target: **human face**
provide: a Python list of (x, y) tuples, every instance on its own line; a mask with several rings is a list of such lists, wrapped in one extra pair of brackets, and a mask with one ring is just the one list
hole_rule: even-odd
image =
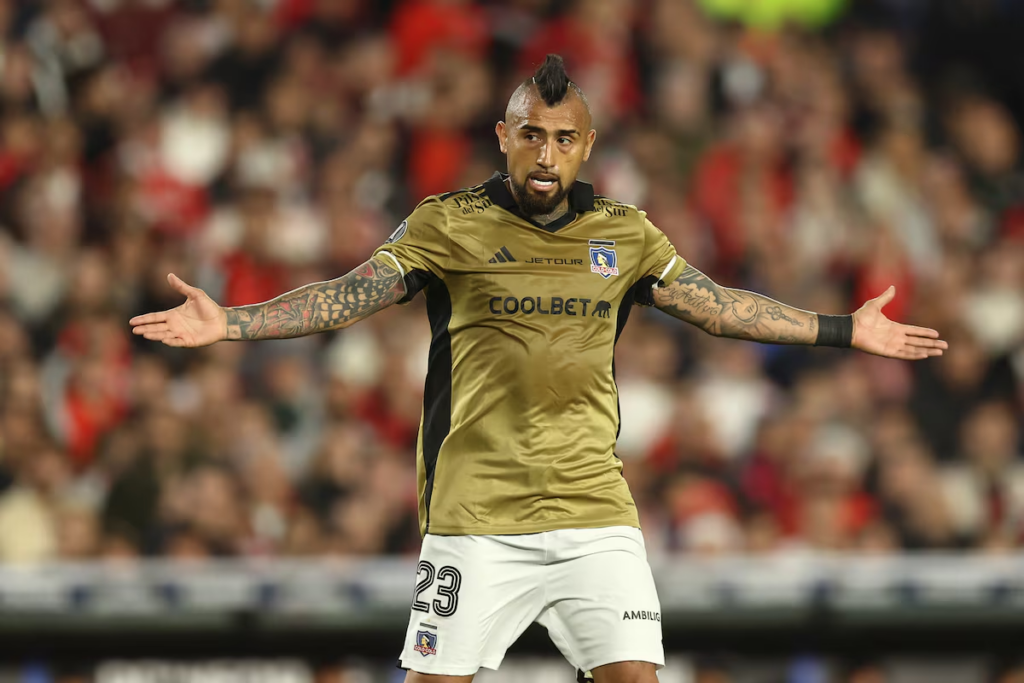
[(506, 155), (513, 196), (523, 213), (528, 216), (545, 216), (567, 208), (567, 196), (576, 179), (582, 163), (588, 159), (597, 133), (590, 128), (590, 116), (583, 102), (573, 91), (557, 106), (549, 107), (537, 93), (535, 88), (530, 88), (524, 97), (513, 96), (506, 113), (506, 121), (497, 122), (496, 130), (501, 150)]

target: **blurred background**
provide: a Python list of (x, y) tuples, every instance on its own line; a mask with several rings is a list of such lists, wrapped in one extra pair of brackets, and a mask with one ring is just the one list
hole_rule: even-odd
[[(0, 679), (38, 683), (118, 682), (393, 681), (418, 552), (414, 457), (430, 333), (421, 301), (388, 310), (338, 335), (180, 351), (132, 337), (127, 319), (181, 303), (164, 279), (172, 271), (227, 306), (259, 302), (311, 281), (337, 277), (364, 261), (424, 196), (480, 183), (505, 165), (492, 133), (513, 88), (550, 52), (559, 52), (592, 103), (599, 140), (580, 176), (603, 194), (644, 208), (687, 260), (725, 285), (753, 289), (802, 308), (838, 315), (896, 284), (890, 318), (940, 329), (952, 348), (940, 359), (910, 365), (836, 350), (762, 346), (715, 339), (652, 310), (637, 311), (616, 349), (623, 426), (619, 446), (662, 594), (671, 683), (1021, 682), (1024, 615), (1024, 176), (1020, 134), (1024, 116), (1024, 2), (995, 0), (0, 0), (0, 660)], [(570, 681), (572, 672), (532, 630), (494, 679)], [(205, 666), (195, 657), (299, 657), (267, 664)], [(119, 657), (150, 657), (148, 669)]]

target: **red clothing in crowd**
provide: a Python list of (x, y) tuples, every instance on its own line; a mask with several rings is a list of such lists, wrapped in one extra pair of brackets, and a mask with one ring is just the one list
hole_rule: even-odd
[(96, 23), (104, 41), (104, 46), (114, 60), (128, 66), (137, 76), (154, 77), (160, 73), (160, 51), (167, 28), (179, 11), (178, 3), (167, 3), (163, 5), (153, 5), (149, 3), (122, 2), (117, 4), (113, 10), (95, 12)]
[(72, 323), (59, 334), (58, 347), (63, 355), (73, 362), (83, 361), (71, 377), (64, 391), (63, 406), (68, 454), (76, 468), (83, 469), (92, 462), (102, 437), (119, 424), (129, 413), (128, 392), (131, 368), (131, 350), (127, 338), (121, 335), (94, 337), (95, 331), (77, 321)]
[(862, 146), (850, 129), (843, 129), (834, 136), (829, 145), (828, 154), (828, 160), (834, 168), (838, 170), (843, 180), (849, 180), (860, 162), (862, 154)]
[[(766, 511), (774, 520), (783, 537), (799, 537), (804, 534), (805, 510), (808, 500), (806, 492), (799, 490), (774, 460), (759, 452), (752, 459), (743, 474), (741, 484), (745, 494), (756, 506)], [(847, 493), (842, 499), (839, 525), (848, 539), (860, 532), (877, 515), (877, 504), (871, 496), (861, 491)]]
[(0, 151), (0, 190), (6, 189), (13, 185), (21, 176), (24, 171), (28, 168), (29, 164), (28, 160), (14, 153), (7, 151)]
[(240, 251), (229, 256), (224, 260), (223, 267), (226, 281), (223, 296), (225, 306), (240, 306), (267, 301), (276, 297), (288, 289), (288, 269), (283, 265), (271, 263), (261, 263), (248, 252)]
[(361, 393), (353, 407), (353, 414), (362, 422), (371, 426), (379, 439), (390, 446), (397, 449), (407, 449), (415, 446), (419, 427), (418, 423), (412, 423), (393, 411), (384, 392), (377, 390)]
[(883, 312), (890, 320), (905, 321), (910, 318), (910, 307), (914, 294), (914, 279), (909, 263), (904, 259), (887, 262), (882, 259), (870, 259), (856, 272), (852, 305), (858, 307), (864, 302), (880, 295), (891, 285), (896, 286), (896, 296), (885, 308)]
[(210, 209), (208, 196), (205, 187), (187, 184), (159, 167), (155, 165), (142, 173), (139, 178), (139, 199), (156, 229), (179, 236), (190, 234), (200, 228)]
[(458, 186), (464, 169), (471, 156), (473, 145), (465, 133), (456, 130), (419, 129), (413, 133), (410, 146), (409, 176), (413, 196), (417, 198), (447, 192)]
[(1020, 205), (1008, 209), (1001, 218), (1001, 234), (1005, 237), (1014, 240), (1024, 241), (1024, 205)]
[(64, 411), (67, 421), (67, 445), (69, 457), (76, 469), (81, 470), (87, 467), (94, 460), (101, 438), (120, 423), (127, 414), (128, 410), (126, 403), (113, 395), (105, 395), (101, 397), (87, 396), (73, 383), (67, 387), (64, 398)]
[(426, 0), (407, 0), (394, 12), (391, 27), (391, 33), (397, 52), (397, 72), (400, 77), (415, 71), (427, 61), (434, 50), (439, 49), (453, 50), (473, 59), (486, 59), (491, 37), (485, 14), (482, 8), (470, 2)]
[(711, 226), (721, 269), (728, 271), (738, 265), (744, 258), (748, 244), (747, 227), (744, 223), (743, 204), (737, 199), (742, 196), (744, 183), (754, 184), (746, 192), (759, 193), (767, 203), (766, 209), (769, 213), (767, 219), (770, 224), (779, 225), (779, 219), (793, 202), (794, 190), (791, 175), (781, 168), (746, 169), (741, 151), (734, 146), (726, 144), (709, 151), (702, 159), (696, 171), (693, 183), (693, 204), (695, 209)]

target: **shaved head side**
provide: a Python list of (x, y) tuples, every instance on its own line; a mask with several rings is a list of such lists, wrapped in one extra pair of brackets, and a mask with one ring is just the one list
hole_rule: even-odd
[(574, 93), (582, 103), (586, 111), (588, 124), (591, 117), (589, 103), (581, 88), (569, 79), (562, 57), (555, 54), (549, 54), (535, 72), (532, 78), (527, 79), (520, 84), (509, 100), (506, 112), (506, 121), (517, 117), (525, 117), (535, 97), (541, 100), (549, 107), (554, 107), (564, 102), (570, 93)]

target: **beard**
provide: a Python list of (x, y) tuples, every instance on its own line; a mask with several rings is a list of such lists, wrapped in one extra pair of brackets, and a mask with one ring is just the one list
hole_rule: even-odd
[(557, 189), (551, 193), (543, 194), (537, 193), (525, 185), (518, 183), (514, 177), (509, 176), (513, 194), (523, 214), (528, 217), (537, 216), (542, 216), (552, 213), (559, 206), (569, 193), (569, 189), (563, 186), (560, 179), (556, 181)]

